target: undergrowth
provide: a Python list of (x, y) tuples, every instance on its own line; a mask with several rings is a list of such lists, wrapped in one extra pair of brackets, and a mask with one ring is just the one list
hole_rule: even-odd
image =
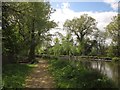
[(2, 74), (3, 82), (2, 80), (3, 86), (3, 88), (23, 88), (24, 86), (25, 80), (27, 75), (31, 72), (32, 68), (36, 67), (35, 66), (35, 64), (8, 64), (4, 66), (3, 67)]
[(98, 71), (94, 70), (89, 70), (82, 65), (81, 63), (77, 63), (76, 66), (70, 65), (72, 64), (68, 61), (60, 60), (49, 60), (50, 65), (49, 67), (50, 73), (51, 71), (54, 78), (55, 78), (56, 84), (56, 88), (82, 88), (84, 90), (88, 88), (99, 88), (97, 89), (102, 88), (115, 88), (115, 86), (112, 81), (105, 76), (99, 73)]

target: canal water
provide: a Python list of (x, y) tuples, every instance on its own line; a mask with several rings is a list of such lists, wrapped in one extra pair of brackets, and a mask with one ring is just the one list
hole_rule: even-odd
[(86, 67), (87, 65), (88, 68), (92, 68), (97, 70), (108, 77), (110, 79), (116, 84), (116, 86), (120, 88), (120, 63), (107, 62), (103, 61), (88, 61), (90, 62), (86, 61), (88, 62), (84, 63)]

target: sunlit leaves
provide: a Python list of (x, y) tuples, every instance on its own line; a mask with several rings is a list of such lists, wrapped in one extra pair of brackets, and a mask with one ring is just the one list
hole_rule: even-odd
[[(107, 25), (106, 30), (110, 38), (112, 39), (113, 43), (111, 45), (115, 44), (113, 45), (115, 46), (110, 46), (110, 49), (107, 51), (110, 52), (114, 53), (112, 54), (116, 53), (116, 55), (114, 55), (119, 57), (120, 55), (120, 30), (119, 26), (120, 28), (119, 22), (120, 24), (120, 16), (118, 13), (118, 16), (113, 17), (112, 21)], [(115, 48), (116, 46), (116, 50), (112, 49), (111, 48)], [(110, 53), (108, 53), (108, 54), (109, 54)]]
[(83, 15), (79, 18), (75, 18), (71, 20), (67, 20), (64, 24), (64, 29), (69, 31), (70, 32), (74, 33), (77, 37), (77, 39), (81, 42), (82, 39), (83, 41), (84, 36), (87, 35), (91, 34), (93, 31), (94, 30), (98, 29), (96, 27), (96, 23), (95, 19), (91, 17), (86, 14)]
[(83, 44), (85, 43), (83, 43), (86, 37), (87, 37), (92, 34), (93, 31), (97, 30), (96, 24), (97, 24), (94, 18), (91, 17), (86, 14), (84, 14), (79, 17), (81, 18), (75, 18), (71, 20), (66, 20), (66, 22), (64, 24), (64, 29), (68, 31), (69, 32), (74, 33), (72, 34), (76, 35), (78, 41), (81, 48), (81, 51), (83, 54), (84, 46)]
[(107, 31), (110, 38), (112, 36), (113, 41), (116, 41), (118, 34), (119, 28), (118, 23), (118, 19), (119, 19), (116, 15), (114, 18), (113, 16), (112, 22), (109, 23), (106, 28)]
[[(13, 55), (16, 54), (20, 54), (24, 52), (21, 52), (26, 50), (26, 54), (27, 56), (30, 48), (31, 47), (33, 47), (35, 49), (37, 45), (42, 43), (45, 41), (50, 41), (50, 36), (47, 35), (49, 34), (48, 32), (50, 29), (55, 27), (56, 25), (57, 24), (53, 21), (50, 21), (50, 14), (53, 13), (53, 9), (50, 7), (50, 3), (48, 2), (4, 2), (2, 6), (3, 15), (2, 19), (3, 23), (2, 29), (3, 27), (3, 52), (7, 53), (9, 53), (4, 50), (11, 51)], [(42, 45), (38, 45), (40, 46)]]

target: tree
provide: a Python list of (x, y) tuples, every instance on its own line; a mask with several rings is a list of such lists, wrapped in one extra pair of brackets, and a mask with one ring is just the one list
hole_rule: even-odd
[(54, 40), (55, 45), (54, 45), (52, 49), (53, 49), (54, 55), (56, 56), (60, 55), (61, 51), (60, 53), (61, 47), (59, 38), (56, 37)]
[(9, 56), (7, 57), (12, 59), (13, 62), (14, 60), (15, 56), (16, 58), (16, 53), (17, 55), (20, 51), (22, 45), (25, 45), (20, 42), (22, 42), (22, 38), (19, 34), (18, 25), (17, 21), (18, 23), (18, 17), (21, 13), (22, 14), (23, 7), (25, 9), (27, 8), (21, 6), (25, 3), (22, 4), (20, 3), (11, 3), (6, 2), (2, 3), (2, 42), (3, 42), (2, 44), (3, 48), (2, 46), (3, 52), (2, 51), (3, 57), (5, 56)]
[(112, 20), (112, 22), (111, 22), (107, 25), (106, 30), (108, 34), (109, 37), (112, 38), (113, 43), (114, 41), (114, 46), (118, 47), (117, 48), (116, 50), (117, 54), (116, 56), (120, 56), (120, 30), (119, 26), (120, 20), (120, 16), (118, 13), (118, 16), (114, 16)]
[(4, 2), (2, 7), (3, 15), (2, 19), (3, 23), (2, 30), (3, 28), (3, 54), (6, 54), (8, 56), (9, 54), (13, 54), (9, 56), (14, 56), (15, 54), (19, 55), (22, 50), (26, 50), (26, 54), (28, 55), (29, 53), (29, 60), (32, 61), (34, 59), (35, 55), (35, 50), (38, 44), (41, 44), (46, 38), (50, 29), (55, 27), (56, 25), (57, 24), (53, 21), (50, 21), (50, 15), (53, 11), (53, 10), (50, 6), (49, 2), (16, 2), (18, 3), (12, 2), (8, 2), (10, 3)]
[(44, 2), (37, 3), (39, 2), (35, 3), (31, 3), (31, 4), (33, 8), (31, 8), (30, 16), (31, 20), (32, 21), (30, 25), (31, 25), (31, 30), (30, 35), (31, 39), (30, 42), (31, 40), (30, 48), (29, 57), (30, 61), (34, 59), (35, 55), (35, 48), (38, 44), (39, 40), (38, 42), (39, 38), (41, 42), (43, 39), (46, 35), (46, 34), (50, 29), (55, 27), (56, 25), (53, 21), (49, 21), (50, 17), (50, 15), (52, 12), (52, 8), (51, 8), (49, 3), (47, 2), (42, 3)]
[(96, 55), (105, 55), (106, 54), (105, 50), (106, 52), (106, 45), (108, 44), (105, 43), (107, 38), (107, 33), (103, 31), (98, 30), (98, 31), (93, 34), (94, 38), (93, 38), (96, 43), (94, 45), (94, 50), (96, 47), (96, 51), (95, 49), (96, 52)]
[(107, 56), (111, 57), (115, 57), (117, 54), (116, 50), (117, 52), (117, 47), (112, 43), (111, 43), (107, 50)]
[(77, 37), (77, 39), (81, 48), (81, 54), (84, 54), (83, 50), (84, 52), (84, 43), (85, 37), (89, 36), (94, 30), (97, 30), (96, 26), (96, 22), (94, 18), (91, 17), (86, 14), (83, 15), (82, 14), (80, 18), (75, 18), (71, 20), (67, 20), (64, 24), (64, 29), (70, 31), (68, 32), (74, 33)]
[(61, 43), (62, 49), (62, 54), (69, 55), (73, 54), (73, 38), (72, 38), (70, 33), (67, 33), (67, 35), (62, 37), (62, 45)]

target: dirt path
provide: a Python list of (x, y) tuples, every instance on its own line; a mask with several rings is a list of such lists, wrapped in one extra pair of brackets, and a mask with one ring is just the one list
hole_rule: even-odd
[(39, 60), (39, 62), (37, 66), (29, 76), (27, 77), (25, 86), (27, 87), (25, 88), (54, 88), (54, 84), (55, 84), (53, 80), (53, 78), (49, 72), (48, 69), (48, 62), (45, 60), (41, 60), (43, 59)]

